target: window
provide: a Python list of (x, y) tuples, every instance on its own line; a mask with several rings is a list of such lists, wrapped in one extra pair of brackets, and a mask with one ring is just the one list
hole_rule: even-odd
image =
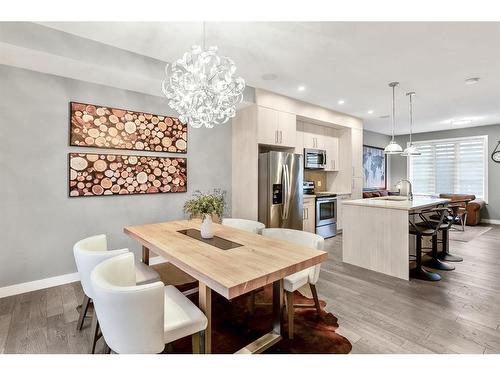
[(472, 194), (487, 201), (487, 166), (488, 158), (487, 154), (488, 136), (478, 136), (473, 137), (414, 142), (422, 155), (408, 158), (408, 176), (413, 185), (414, 194), (435, 195), (442, 193)]

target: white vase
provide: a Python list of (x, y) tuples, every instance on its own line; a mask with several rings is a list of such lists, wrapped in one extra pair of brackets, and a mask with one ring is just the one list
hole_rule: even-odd
[(210, 239), (214, 237), (213, 228), (213, 224), (211, 215), (204, 215), (200, 230), (201, 234), (201, 237), (205, 239)]

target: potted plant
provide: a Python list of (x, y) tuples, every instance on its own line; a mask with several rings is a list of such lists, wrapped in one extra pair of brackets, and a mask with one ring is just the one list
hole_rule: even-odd
[(225, 191), (218, 189), (214, 189), (213, 192), (207, 193), (203, 193), (198, 190), (194, 192), (192, 198), (185, 202), (184, 207), (184, 211), (189, 214), (191, 218), (195, 217), (199, 217), (202, 219), (201, 232), (201, 236), (206, 239), (213, 238), (214, 234), (213, 235), (212, 215), (216, 215), (221, 219), (223, 214), (225, 205)]

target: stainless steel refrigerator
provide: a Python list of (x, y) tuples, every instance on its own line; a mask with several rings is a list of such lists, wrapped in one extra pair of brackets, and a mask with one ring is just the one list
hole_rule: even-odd
[(258, 191), (259, 201), (258, 211), (259, 221), (265, 224), (269, 228), (285, 228), (303, 230), (303, 155), (284, 152), (271, 151), (259, 154), (259, 187)]

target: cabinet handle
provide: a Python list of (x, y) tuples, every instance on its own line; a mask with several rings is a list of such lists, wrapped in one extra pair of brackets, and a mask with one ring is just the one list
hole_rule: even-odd
[(275, 144), (279, 143), (278, 142), (278, 132), (279, 131), (275, 130)]
[(280, 129), (279, 133), (280, 135), (280, 139), (279, 143), (282, 144), (282, 131)]
[(336, 167), (336, 160), (333, 160), (333, 168), (335, 171)]
[(308, 210), (308, 208), (306, 208), (306, 219), (309, 219)]

